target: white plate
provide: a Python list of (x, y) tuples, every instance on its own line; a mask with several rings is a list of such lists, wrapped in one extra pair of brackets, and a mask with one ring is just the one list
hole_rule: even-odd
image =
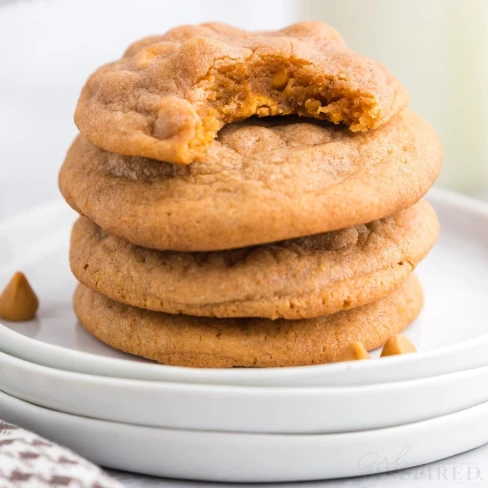
[(406, 380), (454, 372), (487, 365), (488, 327), (481, 306), (487, 300), (488, 279), (488, 205), (446, 191), (431, 191), (429, 198), (438, 212), (442, 227), (441, 238), (433, 251), (419, 267), (419, 272), (426, 294), (426, 306), (420, 318), (406, 331), (421, 352), (417, 354), (371, 361), (294, 368), (266, 369), (203, 370), (159, 365), (110, 349), (90, 336), (76, 322), (71, 305), (71, 296), (75, 283), (68, 266), (68, 235), (74, 215), (62, 202), (0, 224), (0, 283), (5, 283), (16, 269), (24, 269), (40, 296), (41, 308), (38, 321), (21, 324), (7, 324), (0, 328), (0, 350), (27, 360), (56, 368), (96, 375), (175, 382), (265, 386), (357, 385)]
[(21, 426), (68, 447), (95, 463), (108, 467), (164, 477), (231, 482), (274, 482), (297, 481), (355, 476), (410, 467), (431, 462), (475, 448), (488, 441), (488, 403), (432, 420), (385, 429), (343, 434), (309, 435), (279, 435), (203, 432), (144, 427), (84, 418), (37, 407), (0, 392), (0, 417), (7, 421)]
[(0, 353), (0, 390), (31, 403), (52, 409), (82, 416), (133, 424), (181, 429), (288, 434), (325, 434), (376, 429), (424, 420), (456, 412), (488, 401), (488, 366), (456, 373), (412, 381), (348, 387), (280, 387), (272, 388), (260, 387), (184, 384), (122, 379), (80, 374), (45, 367)]

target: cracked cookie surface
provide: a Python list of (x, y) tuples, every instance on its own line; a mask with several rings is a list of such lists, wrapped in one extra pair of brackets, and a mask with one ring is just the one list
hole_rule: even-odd
[(335, 230), (382, 218), (416, 203), (431, 186), (438, 174), (443, 159), (440, 143), (432, 127), (420, 117), (407, 109), (373, 132), (353, 133), (346, 128), (323, 122), (286, 117), (251, 119), (224, 127), (209, 151), (205, 162), (185, 165), (158, 162), (150, 159), (123, 156), (99, 149), (80, 136), (73, 143), (60, 173), (60, 188), (68, 203), (81, 214), (87, 216), (108, 233), (143, 247), (165, 250), (204, 251), (235, 248), (278, 241)]
[(439, 233), (439, 226), (434, 209), (423, 199), (412, 207), (380, 220), (328, 233), (249, 248), (203, 253), (186, 253), (167, 251), (155, 251), (135, 246), (119, 238), (108, 235), (87, 218), (81, 217), (74, 225), (71, 241), (70, 262), (73, 273), (80, 282), (118, 302), (155, 311), (202, 316), (229, 317), (255, 317), (297, 319), (321, 316), (360, 306), (383, 297), (401, 285), (432, 247)]
[(76, 110), (75, 121), (82, 134), (93, 144), (110, 151), (128, 155), (149, 157), (163, 161), (186, 164), (205, 160), (207, 149), (223, 126), (256, 115), (261, 116), (293, 114), (347, 124), (353, 132), (378, 128), (408, 104), (408, 95), (397, 79), (382, 65), (361, 56), (348, 49), (340, 35), (330, 26), (317, 22), (301, 22), (276, 31), (250, 32), (217, 23), (177, 27), (160, 36), (152, 36), (132, 44), (121, 59), (104, 66), (91, 75), (82, 91)]
[(365, 306), (314, 319), (290, 320), (272, 320), (254, 318), (224, 319), (175, 315), (149, 311), (120, 304), (80, 284), (74, 295), (74, 307), (78, 318), (86, 330), (100, 340), (113, 348), (170, 365), (217, 368), (240, 367), (270, 367), (293, 366), (328, 363), (336, 360), (350, 343), (360, 341), (368, 351), (382, 346), (389, 338), (405, 329), (419, 314), (423, 304), (423, 294), (417, 278), (412, 275), (403, 286), (384, 298)]

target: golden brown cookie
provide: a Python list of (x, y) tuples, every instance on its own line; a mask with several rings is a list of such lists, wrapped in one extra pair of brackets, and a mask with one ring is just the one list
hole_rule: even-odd
[(118, 303), (82, 285), (77, 288), (74, 298), (75, 312), (86, 330), (103, 342), (114, 348), (166, 364), (196, 367), (268, 367), (305, 365), (325, 363), (335, 361), (349, 344), (360, 340), (368, 351), (381, 346), (392, 336), (406, 328), (408, 324), (416, 318), (422, 308), (423, 294), (417, 279), (412, 275), (403, 286), (385, 298), (362, 307), (319, 318), (290, 321), (281, 319), (273, 321), (265, 319), (227, 319), (205, 318), (148, 311)]
[(316, 317), (363, 305), (383, 297), (402, 284), (420, 260), (430, 251), (440, 231), (434, 209), (423, 200), (413, 206), (381, 220), (328, 233), (249, 248), (205, 253), (187, 253), (151, 250), (135, 246), (119, 238), (108, 235), (87, 218), (82, 217), (76, 222), (72, 233), (70, 259), (71, 269), (80, 282), (114, 300), (130, 305), (157, 311), (202, 316), (231, 317), (256, 317), (296, 319)]
[(223, 125), (256, 115), (261, 116), (295, 114), (346, 123), (354, 132), (377, 128), (409, 103), (407, 92), (384, 66), (350, 51), (338, 33), (328, 25), (317, 22), (302, 22), (277, 31), (251, 32), (216, 23), (177, 27), (163, 35), (146, 38), (131, 45), (121, 59), (101, 67), (89, 79), (82, 91), (75, 114), (75, 121), (82, 134), (92, 143), (104, 149), (122, 154), (147, 157), (177, 163), (204, 161), (207, 148)]
[(430, 125), (413, 112), (406, 110), (375, 131), (354, 134), (344, 127), (322, 122), (310, 122), (282, 117), (246, 121), (224, 127), (209, 151), (206, 162), (186, 166), (133, 157), (126, 157), (98, 149), (81, 137), (77, 138), (69, 151), (60, 175), (60, 188), (68, 203), (78, 212), (87, 216), (107, 232), (141, 246), (163, 250), (204, 251), (235, 248), (277, 241), (335, 230), (382, 218), (416, 203), (431, 186), (440, 171), (442, 156), (439, 140)]

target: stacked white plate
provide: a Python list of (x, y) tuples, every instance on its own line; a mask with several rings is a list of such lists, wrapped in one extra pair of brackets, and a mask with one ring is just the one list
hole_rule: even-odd
[(70, 304), (75, 282), (68, 268), (68, 235), (75, 215), (61, 202), (0, 224), (0, 283), (6, 283), (15, 270), (24, 270), (40, 297), (41, 307), (37, 321), (0, 326), (0, 418), (20, 425), (67, 446), (102, 466), (167, 477), (239, 482), (299, 481), (361, 475), (410, 467), (453, 455), (488, 442), (488, 325), (484, 308), (488, 293), (488, 206), (444, 191), (432, 191), (429, 198), (438, 212), (442, 227), (440, 241), (418, 271), (426, 293), (426, 306), (420, 318), (406, 332), (420, 352), (416, 354), (357, 362), (297, 368), (210, 370), (162, 366), (112, 350), (88, 335), (76, 321)]

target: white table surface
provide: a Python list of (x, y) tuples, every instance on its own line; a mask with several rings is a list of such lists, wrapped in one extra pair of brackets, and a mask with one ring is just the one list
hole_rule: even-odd
[[(321, 488), (397, 488), (411, 487), (414, 483), (415, 488), (431, 488), (459, 486), (465, 488), (488, 487), (488, 443), (480, 448), (427, 465), (388, 473), (357, 478), (301, 483), (273, 484), (273, 488), (281, 487), (288, 488), (300, 487)], [(136, 488), (205, 488), (213, 486), (219, 487), (234, 486), (230, 484), (215, 484), (211, 483), (161, 479), (117, 471), (109, 471), (109, 473), (126, 487)], [(237, 487), (247, 485), (234, 485)]]

